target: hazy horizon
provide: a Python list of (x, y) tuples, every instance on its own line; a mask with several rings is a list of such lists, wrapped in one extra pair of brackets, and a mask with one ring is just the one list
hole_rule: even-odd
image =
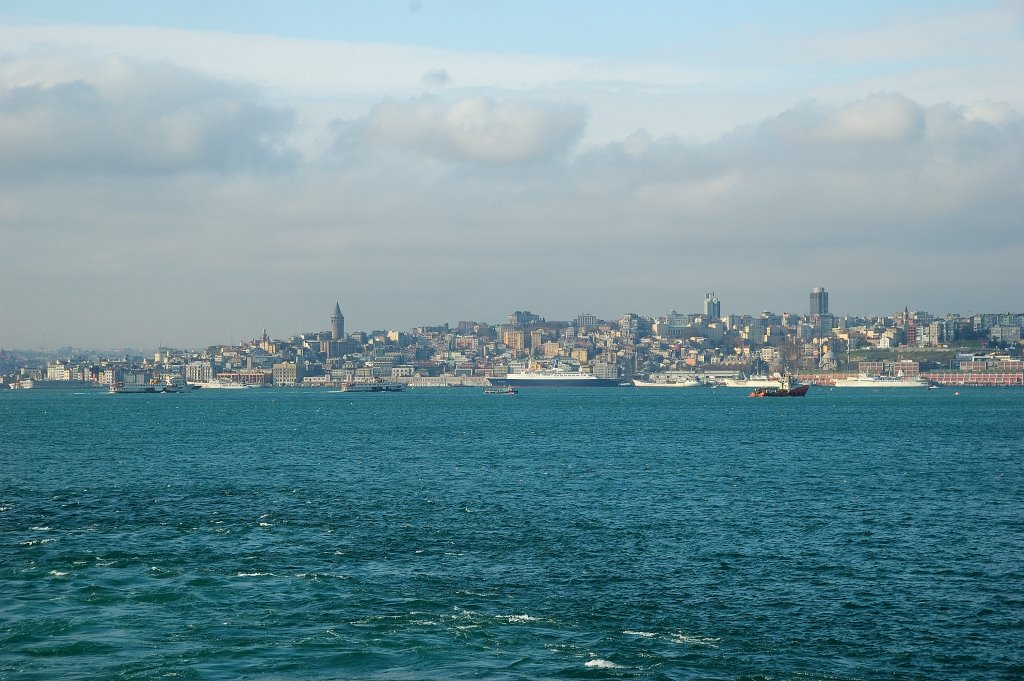
[(465, 3), (461, 2), (297, 3), (287, 9), (267, 3), (180, 3), (166, 7), (115, 1), (100, 4), (13, 2), (0, 5), (0, 348), (77, 347), (202, 347), (267, 333), (279, 337), (325, 328), (337, 299), (350, 329), (401, 329), (467, 320), (497, 323), (514, 310), (529, 310), (548, 319), (699, 311), (705, 291), (716, 291), (724, 313), (806, 312), (810, 288), (824, 286), (835, 314), (888, 315), (905, 307), (935, 314), (1019, 311), (1024, 213), (1024, 5), (1012, 2), (907, 2), (823, 8), (804, 2), (696, 7), (664, 2)]

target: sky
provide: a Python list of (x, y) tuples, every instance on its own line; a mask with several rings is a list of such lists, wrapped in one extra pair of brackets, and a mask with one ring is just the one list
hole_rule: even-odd
[(1024, 286), (1024, 1), (835, 3), (529, 1), (175, 2), (0, 0), (0, 348), (192, 347), (327, 329), (335, 301), (340, 302), (348, 330), (397, 329), (467, 320), (497, 323), (517, 309), (554, 319), (700, 311), (705, 292), (715, 291), (725, 314), (807, 312), (810, 288), (825, 287), (833, 314), (876, 315), (909, 308), (935, 314), (1020, 311)]

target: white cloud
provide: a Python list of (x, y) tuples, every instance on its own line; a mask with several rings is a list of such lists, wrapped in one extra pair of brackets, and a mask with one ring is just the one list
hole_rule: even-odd
[(170, 65), (111, 59), (89, 81), (78, 79), (50, 84), (25, 84), (0, 88), (0, 174), (19, 177), (36, 173), (67, 173), (92, 172), (115, 173), (180, 171), (201, 169), (218, 171), (279, 165), (289, 162), (292, 155), (283, 147), (294, 120), (291, 112), (265, 104), (251, 89), (219, 82)]
[[(66, 343), (203, 344), (268, 329), (277, 335), (306, 329), (324, 319), (338, 297), (353, 328), (402, 327), (468, 317), (494, 321), (512, 309), (528, 308), (550, 317), (695, 308), (702, 290), (716, 289), (731, 312), (803, 306), (808, 285), (826, 285), (840, 311), (876, 312), (894, 300), (935, 311), (1012, 307), (1024, 241), (1018, 222), (1024, 211), (1024, 125), (1020, 79), (1005, 65), (974, 75), (967, 66), (930, 65), (922, 70), (851, 69), (849, 78), (803, 63), (797, 79), (762, 52), (727, 65), (694, 70), (685, 63), (470, 54), (399, 46), (343, 44), (177, 31), (75, 27), (0, 27), (0, 242), (0, 346), (19, 345), (44, 331), (54, 344), (61, 329), (94, 329), (94, 338), (68, 338)], [(125, 322), (95, 324), (102, 308)], [(919, 42), (905, 46), (911, 56), (937, 47)], [(127, 339), (125, 329), (145, 329), (150, 335)]]
[(812, 133), (827, 141), (843, 143), (887, 143), (898, 142), (919, 135), (923, 128), (923, 122), (920, 109), (917, 105), (905, 97), (897, 95), (872, 95), (866, 99), (842, 107), (828, 115)]
[(418, 152), (444, 160), (459, 160), (502, 163), (532, 161), (564, 154), (581, 137), (586, 119), (580, 106), (521, 100), (496, 101), (482, 96), (469, 96), (446, 101), (431, 96), (405, 102), (388, 102), (377, 105), (364, 119), (336, 124), (339, 134), (339, 145), (342, 151), (367, 144)]

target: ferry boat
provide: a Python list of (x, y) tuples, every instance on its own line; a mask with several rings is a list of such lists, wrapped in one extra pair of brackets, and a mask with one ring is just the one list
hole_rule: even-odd
[(149, 383), (129, 383), (127, 384), (118, 382), (111, 385), (108, 391), (112, 394), (127, 394), (150, 393), (154, 393), (158, 392), (157, 385)]
[(193, 386), (197, 388), (210, 389), (242, 389), (260, 387), (256, 385), (251, 385), (233, 382), (228, 380), (217, 379), (212, 381), (198, 383)]
[(341, 384), (341, 392), (399, 392), (404, 390), (404, 384), (398, 382), (388, 381), (366, 382), (353, 382), (349, 381)]
[(188, 392), (192, 390), (195, 386), (188, 383), (184, 377), (176, 375), (167, 377), (161, 387), (161, 392), (169, 393)]
[(806, 395), (810, 386), (807, 384), (801, 384), (797, 382), (789, 376), (782, 376), (776, 386), (758, 388), (749, 394), (749, 397), (755, 398), (770, 397), (800, 397)]
[(484, 394), (509, 395), (513, 395), (518, 393), (518, 390), (510, 386), (495, 386), (484, 388)]
[(619, 379), (599, 378), (592, 374), (566, 370), (556, 368), (510, 373), (503, 377), (493, 377), (487, 378), (491, 384), (497, 386), (559, 387), (613, 387), (621, 385)]
[(162, 393), (178, 393), (191, 391), (196, 386), (190, 385), (182, 376), (167, 376), (163, 382), (153, 381), (146, 383), (125, 383), (119, 382), (111, 385), (109, 389), (109, 393), (116, 394)]
[(861, 374), (853, 378), (836, 379), (833, 384), (834, 387), (845, 388), (928, 388), (931, 384), (923, 377), (888, 376)]

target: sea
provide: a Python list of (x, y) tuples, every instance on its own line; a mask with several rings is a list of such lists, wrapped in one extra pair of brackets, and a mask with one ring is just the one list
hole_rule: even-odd
[(804, 398), (752, 399), (741, 389), (523, 389), (516, 395), (486, 395), (479, 389), (413, 389), (400, 393), (343, 393), (320, 389), (199, 390), (188, 394), (108, 394), (102, 391), (5, 391), (0, 394), (0, 679), (865, 679), (1024, 679), (1024, 390), (1011, 388), (813, 389)]

